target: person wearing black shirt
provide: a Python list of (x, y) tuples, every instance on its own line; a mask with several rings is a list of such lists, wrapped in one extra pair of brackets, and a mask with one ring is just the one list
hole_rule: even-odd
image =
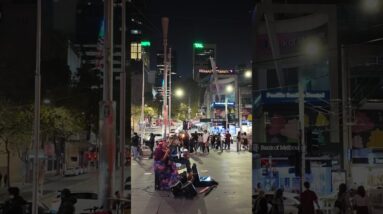
[(133, 159), (136, 160), (138, 158), (140, 158), (139, 153), (139, 137), (137, 133), (135, 132), (133, 137), (132, 140), (132, 145)]
[(151, 155), (150, 155), (149, 159), (152, 159), (153, 157), (154, 149), (155, 137), (153, 133), (150, 133), (149, 145), (148, 145), (151, 151)]
[(10, 197), (11, 198), (7, 200), (4, 205), (4, 214), (23, 214), (24, 212), (24, 207), (27, 203), (19, 194), (20, 191), (18, 187), (10, 187), (8, 190), (8, 192)]

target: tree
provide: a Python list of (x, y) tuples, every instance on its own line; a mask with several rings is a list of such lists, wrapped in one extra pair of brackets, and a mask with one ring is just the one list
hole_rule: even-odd
[(43, 148), (46, 142), (52, 141), (55, 147), (55, 151), (57, 160), (57, 174), (59, 174), (61, 170), (61, 166), (64, 158), (62, 155), (65, 150), (65, 143), (71, 136), (75, 134), (80, 133), (85, 130), (85, 120), (84, 115), (71, 111), (64, 107), (44, 106), (41, 109), (41, 147)]
[(2, 100), (0, 103), (0, 143), (4, 144), (4, 149), (7, 156), (7, 165), (8, 185), (9, 185), (11, 181), (10, 170), (10, 156), (12, 152), (16, 152), (19, 158), (22, 159), (25, 157), (25, 151), (28, 151), (31, 140), (31, 124), (27, 112), (23, 109), (19, 107), (12, 106), (11, 102)]

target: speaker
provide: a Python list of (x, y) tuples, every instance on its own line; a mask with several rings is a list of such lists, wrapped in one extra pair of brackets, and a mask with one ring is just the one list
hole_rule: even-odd
[(194, 186), (191, 182), (188, 181), (185, 185), (182, 186), (182, 190), (183, 194), (186, 198), (194, 198), (197, 194), (198, 193)]
[(175, 197), (179, 197), (183, 195), (183, 191), (182, 189), (183, 187), (181, 182), (179, 180), (178, 182), (171, 186), (170, 189), (174, 196)]

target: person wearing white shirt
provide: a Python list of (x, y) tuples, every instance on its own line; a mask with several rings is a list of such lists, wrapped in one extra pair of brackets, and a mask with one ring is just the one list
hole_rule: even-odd
[(203, 148), (203, 153), (205, 153), (205, 149), (207, 149), (208, 154), (209, 152), (209, 140), (210, 136), (208, 132), (206, 131), (208, 130), (205, 130), (202, 137), (204, 147)]

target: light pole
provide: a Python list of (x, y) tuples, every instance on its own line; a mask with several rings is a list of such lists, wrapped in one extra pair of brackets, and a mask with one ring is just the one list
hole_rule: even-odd
[(169, 106), (168, 110), (169, 114), (168, 112), (169, 122), (169, 128), (171, 128), (172, 119), (171, 118), (172, 101), (172, 69), (171, 58), (172, 54), (171, 56), (172, 49), (170, 47), (169, 49), (169, 57), (168, 55), (169, 63)]
[(142, 71), (142, 86), (141, 101), (142, 99), (141, 106), (140, 124), (141, 134), (141, 146), (143, 143), (145, 131), (144, 112), (145, 104), (144, 90), (145, 92), (145, 53), (142, 47), (141, 48)]
[(105, 27), (104, 58), (104, 76), (103, 81), (104, 89), (103, 87), (102, 118), (102, 129), (101, 131), (102, 139), (100, 151), (100, 167), (99, 174), (100, 180), (99, 184), (100, 186), (99, 190), (100, 194), (99, 198), (104, 210), (111, 210), (111, 204), (109, 198), (113, 197), (114, 178), (115, 162), (115, 138), (114, 125), (115, 117), (113, 101), (113, 0), (104, 0)]
[(34, 116), (34, 127), (33, 131), (34, 139), (33, 143), (34, 147), (33, 176), (32, 202), (32, 214), (38, 214), (38, 182), (39, 166), (38, 162), (39, 160), (38, 155), (39, 151), (40, 133), (40, 118), (41, 96), (41, 77), (40, 73), (41, 57), (41, 17), (42, 13), (41, 8), (41, 0), (37, 0), (37, 19), (36, 42), (36, 60), (35, 83), (35, 93)]
[(163, 90), (163, 137), (166, 141), (167, 131), (167, 118), (168, 120), (167, 113), (167, 89), (167, 75), (168, 69), (167, 50), (167, 46), (168, 28), (169, 20), (167, 17), (163, 17), (162, 20), (163, 40), (163, 44), (164, 52), (163, 57), (164, 55), (164, 62), (163, 60), (164, 68), (163, 77), (164, 81)]
[(126, 112), (126, 0), (122, 0), (122, 8), (121, 6), (122, 13), (122, 17), (121, 40), (121, 63), (120, 86), (120, 140), (119, 144), (120, 156), (120, 169), (121, 173), (120, 184), (120, 193), (122, 197), (124, 195), (125, 177), (125, 138), (126, 138), (125, 134)]
[(233, 86), (231, 85), (227, 85), (225, 89), (226, 93), (225, 98), (225, 124), (226, 122), (225, 126), (225, 130), (227, 131), (229, 126), (228, 113), (228, 94), (232, 93), (234, 90)]

